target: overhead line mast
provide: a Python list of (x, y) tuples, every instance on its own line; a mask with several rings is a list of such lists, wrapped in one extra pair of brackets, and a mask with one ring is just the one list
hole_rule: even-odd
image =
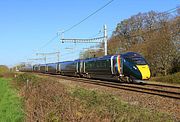
[(102, 30), (104, 30), (104, 34), (103, 37), (92, 38), (86, 39), (74, 39), (66, 38), (68, 39), (62, 38), (60, 39), (62, 43), (66, 43), (64, 42), (69, 43), (100, 43), (103, 41), (97, 41), (99, 40), (103, 40), (104, 44), (104, 55), (108, 55), (108, 53), (107, 49), (108, 51), (107, 44), (108, 37), (107, 32), (107, 27), (108, 26), (104, 25), (104, 29)]
[(45, 59), (48, 59), (46, 57), (49, 55), (56, 55), (57, 53), (57, 60), (59, 63), (60, 59), (60, 52), (58, 51), (59, 52), (46, 53), (36, 53), (36, 55), (39, 55), (44, 56)]
[(27, 59), (29, 60), (36, 61), (40, 60), (44, 60), (44, 61), (46, 65), (46, 57), (42, 58), (37, 58)]

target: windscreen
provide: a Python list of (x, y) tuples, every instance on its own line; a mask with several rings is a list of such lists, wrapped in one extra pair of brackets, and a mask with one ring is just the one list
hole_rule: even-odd
[(140, 65), (146, 65), (147, 63), (144, 58), (140, 57), (132, 57), (131, 59), (135, 64)]

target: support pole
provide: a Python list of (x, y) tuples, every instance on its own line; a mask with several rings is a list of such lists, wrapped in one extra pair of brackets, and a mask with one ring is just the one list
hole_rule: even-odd
[(57, 55), (57, 60), (59, 63), (60, 59), (60, 52), (58, 52)]
[[(104, 33), (105, 34), (101, 37), (86, 39), (67, 39), (61, 38), (62, 43), (68, 42), (71, 43), (101, 43), (101, 42), (97, 40), (100, 40), (104, 42), (104, 55), (108, 55), (108, 51), (107, 47), (108, 49), (107, 45), (108, 47), (107, 42), (108, 40), (107, 27), (105, 24), (103, 27)], [(63, 38), (63, 33), (62, 36)]]
[(107, 38), (108, 40), (107, 31), (107, 27), (108, 26), (104, 25), (104, 45), (105, 55), (109, 54), (108, 53), (107, 48)]

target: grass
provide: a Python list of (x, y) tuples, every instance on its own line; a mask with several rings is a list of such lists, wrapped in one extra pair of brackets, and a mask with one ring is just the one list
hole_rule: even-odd
[(125, 121), (132, 122), (130, 121), (147, 122), (151, 121), (158, 122), (166, 122), (173, 121), (169, 115), (157, 112), (152, 111), (148, 109), (144, 109), (134, 105), (131, 105), (123, 101), (117, 96), (111, 95), (112, 94), (103, 93), (93, 90), (88, 90), (81, 87), (75, 87), (69, 84), (62, 84), (50, 78), (40, 78), (31, 74), (24, 73), (26, 74), (20, 74), (16, 79), (17, 82), (22, 84), (26, 86), (25, 82), (29, 79), (29, 83), (28, 87), (21, 86), (26, 89), (22, 90), (21, 89), (24, 100), (25, 110), (24, 110), (26, 114), (25, 121), (50, 121), (54, 122), (59, 121), (73, 121), (86, 122), (84, 121), (91, 122), (104, 121), (127, 122)]
[(151, 121), (158, 122), (172, 121), (170, 117), (164, 114), (160, 113), (155, 113), (149, 110), (145, 109), (135, 106), (129, 105), (129, 104), (124, 102), (115, 96), (114, 96), (110, 94), (99, 93), (99, 92), (88, 90), (81, 88), (76, 88), (71, 92), (71, 96), (75, 98), (76, 100), (77, 98), (83, 107), (84, 105), (84, 111), (80, 112), (82, 114), (84, 113), (88, 115), (90, 114), (95, 118), (98, 120), (104, 120), (122, 122), (129, 121), (127, 122), (134, 121), (143, 122), (147, 122)]
[(180, 84), (180, 72), (170, 75), (165, 76), (157, 77), (152, 78), (151, 80), (159, 82), (162, 82), (176, 84)]
[(20, 83), (28, 83), (26, 82), (34, 83), (39, 82), (37, 81), (41, 79), (40, 78), (33, 74), (29, 73), (24, 73), (22, 74), (18, 74), (16, 78), (14, 78), (14, 80)]
[(23, 117), (24, 115), (23, 116), (22, 106), (22, 102), (18, 96), (17, 97), (17, 92), (10, 87), (10, 83), (11, 79), (8, 79), (0, 78), (0, 85), (1, 83), (0, 88), (0, 122), (19, 122), (23, 121)]

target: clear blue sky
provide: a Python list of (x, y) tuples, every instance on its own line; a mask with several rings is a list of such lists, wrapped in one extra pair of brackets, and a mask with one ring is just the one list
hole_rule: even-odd
[[(40, 48), (46, 43), (53, 37), (55, 36), (58, 31), (66, 30), (71, 26), (75, 24), (86, 17), (93, 12), (108, 2), (110, 0), (1, 0), (0, 3), (0, 64), (11, 66), (20, 62), (23, 62), (30, 58), (38, 58), (34, 53), (41, 52), (53, 52), (59, 50), (61, 51), (61, 61), (74, 59), (78, 58), (79, 52), (81, 48), (86, 48), (90, 45), (80, 44), (69, 44), (67, 43), (63, 44), (59, 42), (59, 39), (55, 39), (54, 41), (44, 48)], [(64, 34), (64, 38), (86, 38), (91, 37), (97, 34), (102, 28), (104, 24), (107, 24), (109, 30), (113, 30), (120, 21), (138, 13), (139, 12), (147, 12), (153, 10), (158, 12), (162, 12), (172, 8), (176, 7), (180, 4), (180, 0), (119, 0), (115, 0), (111, 4), (72, 30)], [(73, 47), (75, 50), (70, 50), (64, 49), (68, 47)], [(47, 62), (51, 62), (56, 60), (51, 59)]]

